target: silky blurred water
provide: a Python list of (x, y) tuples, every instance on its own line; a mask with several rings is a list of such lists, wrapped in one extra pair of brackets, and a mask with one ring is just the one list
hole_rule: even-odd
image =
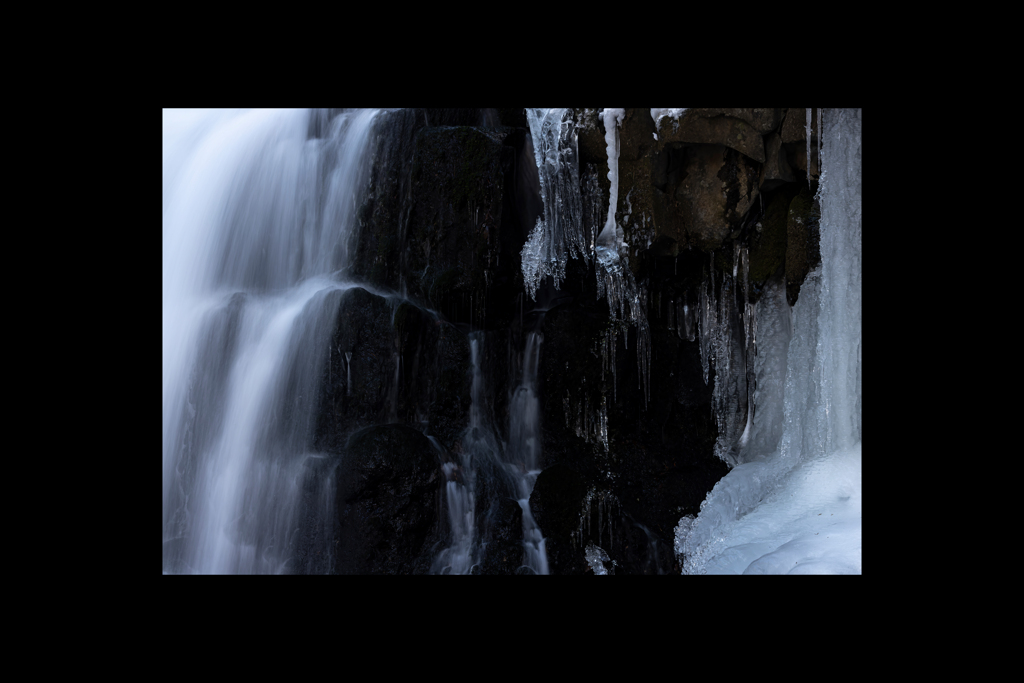
[(274, 573), (331, 569), (327, 533), (305, 531), (303, 543), (321, 544), (318, 564), (301, 566), (297, 553), (302, 505), (315, 517), (330, 517), (331, 480), (321, 479), (311, 492), (305, 484), (311, 453), (317, 388), (342, 291), (352, 286), (345, 281), (356, 207), (365, 188), (368, 150), (376, 110), (342, 112), (328, 122), (322, 137), (310, 137), (312, 116), (325, 121), (324, 111), (166, 111), (163, 116), (163, 570), (168, 573)]

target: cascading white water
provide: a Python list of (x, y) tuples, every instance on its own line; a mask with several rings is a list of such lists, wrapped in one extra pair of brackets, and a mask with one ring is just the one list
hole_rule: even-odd
[[(761, 408), (762, 423), (755, 421), (747, 455), (753, 459), (736, 466), (707, 496), (695, 521), (684, 517), (676, 531), (676, 550), (684, 557), (683, 573), (861, 573), (861, 111), (830, 109), (824, 112), (820, 137), (822, 165), (818, 195), (822, 212), (820, 224), (821, 266), (807, 276), (791, 314), (792, 322), (779, 319), (785, 308), (782, 290), (764, 292), (764, 312), (758, 311), (760, 363), (755, 364), (758, 388), (754, 401), (783, 401), (781, 424), (767, 424), (769, 417), (779, 420), (778, 410)], [(779, 446), (766, 456), (755, 450), (777, 442)], [(708, 318), (706, 303), (701, 316)]]
[[(329, 547), (320, 548), (317, 562), (301, 564), (297, 551), (302, 506), (325, 518), (330, 515), (331, 480), (321, 481), (311, 500), (304, 488), (306, 473), (322, 455), (310, 452), (317, 388), (341, 293), (350, 286), (334, 278), (347, 266), (354, 211), (365, 182), (368, 144), (376, 111), (346, 112), (332, 119), (325, 139), (308, 139), (311, 111), (163, 112), (163, 505), (164, 571), (170, 573), (259, 573), (330, 570)], [(326, 545), (323, 519), (300, 542)]]
[(448, 479), (446, 491), (452, 540), (451, 546), (441, 551), (433, 563), (432, 573), (460, 575), (470, 574), (482, 559), (478, 539), (476, 516), (476, 482), (481, 461), (497, 461), (498, 445), (488, 422), (484, 417), (484, 388), (481, 367), (481, 340), (478, 333), (470, 336), (471, 361), (472, 371), (470, 421), (462, 440), (462, 448), (458, 466), (448, 464), (444, 469)]
[(470, 336), (472, 374), (470, 421), (462, 440), (462, 450), (458, 466), (446, 464), (445, 471), (448, 479), (446, 492), (452, 536), (452, 544), (440, 552), (433, 564), (432, 572), (443, 574), (469, 574), (482, 562), (486, 549), (482, 547), (476, 513), (477, 489), (481, 477), (487, 477), (493, 494), (514, 496), (522, 510), (524, 565), (536, 574), (548, 574), (545, 540), (532, 515), (528, 500), (540, 470), (540, 405), (535, 391), (541, 341), (540, 333), (528, 334), (523, 360), (523, 378), (513, 396), (510, 408), (509, 443), (501, 444), (494, 432), (486, 400), (482, 362), (483, 334), (478, 332)]
[(537, 332), (528, 334), (523, 357), (523, 380), (514, 394), (510, 411), (509, 445), (506, 451), (509, 468), (516, 485), (518, 501), (522, 509), (523, 529), (523, 542), (526, 559), (525, 565), (537, 574), (549, 574), (545, 540), (533, 517), (529, 504), (529, 498), (540, 471), (541, 439), (540, 426), (540, 406), (536, 388), (542, 336)]

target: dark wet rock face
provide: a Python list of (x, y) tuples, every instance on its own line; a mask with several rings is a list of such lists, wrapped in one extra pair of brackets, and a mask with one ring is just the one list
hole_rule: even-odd
[(666, 143), (687, 143), (723, 145), (743, 154), (753, 160), (761, 163), (765, 162), (764, 144), (760, 133), (748, 123), (740, 119), (722, 115), (710, 116), (703, 116), (696, 112), (689, 112), (677, 125), (670, 117), (662, 118), (659, 130), (659, 139)]
[(530, 499), (530, 505), (538, 525), (546, 533), (548, 562), (553, 574), (581, 573), (586, 570), (586, 563), (577, 536), (588, 490), (588, 478), (582, 475), (568, 465), (556, 464), (544, 470), (538, 478)]
[(786, 282), (789, 305), (794, 305), (798, 297), (800, 287), (808, 272), (821, 263), (818, 224), (820, 217), (820, 209), (808, 190), (805, 188), (790, 199), (787, 217)]
[(337, 542), (338, 551), (337, 572), (344, 574), (420, 574), (428, 572), (435, 553), (446, 538), (444, 523), (444, 476), (441, 469), (442, 458), (426, 437), (411, 427), (394, 424), (366, 428), (352, 435), (336, 470)]
[[(370, 194), (360, 211), (361, 229), (354, 275), (376, 286), (398, 292), (466, 329), (507, 327), (514, 301), (522, 288), (519, 253), (531, 226), (525, 222), (539, 213), (539, 207), (524, 202), (530, 180), (521, 176), (525, 162), (532, 162), (532, 151), (525, 148), (529, 132), (503, 125), (467, 124), (473, 117), (464, 110), (427, 110), (418, 116), (415, 109), (389, 114), (382, 126), (383, 133), (377, 146)], [(487, 110), (487, 121), (504, 120), (493, 110)], [(537, 186), (535, 166), (532, 183)], [(532, 204), (540, 204), (538, 194)]]
[(489, 531), (481, 572), (485, 574), (513, 575), (523, 564), (523, 546), (522, 509), (517, 501), (507, 497), (499, 497), (487, 511), (483, 527)]
[[(613, 574), (678, 574), (672, 547), (674, 527), (683, 515), (692, 514), (729, 467), (713, 453), (719, 434), (713, 398), (716, 383), (734, 393), (728, 409), (742, 416), (747, 400), (747, 377), (740, 358), (722, 378), (712, 363), (705, 382), (697, 317), (703, 292), (733, 299), (729, 322), (740, 349), (744, 334), (737, 310), (757, 301), (767, 281), (784, 278), (791, 305), (808, 273), (818, 264), (816, 109), (809, 177), (804, 109), (690, 109), (678, 121), (666, 116), (656, 125), (648, 109), (626, 109), (620, 129), (616, 218), (629, 245), (629, 269), (646, 296), (650, 343), (649, 402), (641, 380), (636, 326), (613, 322), (606, 298), (598, 298), (594, 260), (570, 259), (560, 289), (542, 280), (535, 301), (525, 296), (520, 253), (543, 208), (531, 135), (522, 109), (408, 109), (380, 115), (367, 197), (361, 208), (351, 278), (367, 285), (337, 293), (337, 315), (320, 379), (315, 445), (322, 458), (310, 461), (309, 510), (322, 503), (325, 480), (335, 493), (332, 522), (304, 532), (303, 538), (334, 534), (337, 550), (329, 559), (302, 556), (302, 571), (350, 573), (426, 573), (441, 550), (451, 545), (444, 464), (460, 462), (469, 423), (472, 371), (469, 333), (478, 341), (486, 423), (505, 449), (528, 334), (542, 335), (536, 391), (539, 402), (541, 468), (528, 503), (545, 540), (550, 573), (594, 573), (586, 554), (591, 545), (608, 554), (602, 569)], [(474, 511), (482, 556), (473, 573), (524, 574), (523, 511), (499, 467), (479, 465)], [(610, 193), (604, 124), (597, 109), (575, 109), (566, 114), (576, 127), (584, 233), (598, 232), (605, 221)], [(313, 133), (329, 123), (329, 112), (310, 124)], [(746, 250), (746, 289), (737, 255)], [(462, 485), (461, 471), (452, 465), (450, 476)]]
[(374, 424), (400, 422), (413, 425), (435, 436), (449, 449), (465, 427), (468, 409), (469, 349), (465, 335), (435, 315), (408, 302), (375, 295), (360, 287), (341, 293), (335, 328), (322, 377), (315, 446), (320, 450), (338, 453), (353, 431)]
[(488, 289), (499, 265), (505, 173), (505, 166), (511, 163), (511, 151), (502, 144), (507, 131), (498, 128), (499, 133), (469, 127), (449, 128), (425, 128), (418, 133), (413, 171), (414, 197), (410, 220), (406, 288), (453, 321), (472, 327), (486, 327)]

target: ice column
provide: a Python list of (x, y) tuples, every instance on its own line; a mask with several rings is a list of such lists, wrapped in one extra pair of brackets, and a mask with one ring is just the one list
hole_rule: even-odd
[(617, 128), (623, 121), (625, 113), (625, 109), (604, 109), (603, 114), (609, 171), (607, 176), (611, 184), (609, 202), (609, 212), (603, 229), (598, 237), (598, 243), (607, 247), (617, 248), (620, 241), (615, 220), (618, 192), (618, 173), (619, 139)]
[[(818, 194), (822, 212), (820, 227), (821, 266), (808, 274), (792, 313), (792, 334), (787, 348), (783, 434), (777, 450), (765, 457), (738, 465), (718, 483), (706, 499), (683, 544), (684, 573), (861, 573), (861, 412), (862, 408), (861, 293), (861, 111), (829, 109), (823, 113), (820, 135), (822, 164)], [(779, 354), (783, 350), (766, 336), (758, 354)], [(787, 335), (785, 323), (770, 335), (780, 342)], [(782, 305), (782, 284), (772, 296), (775, 306)]]

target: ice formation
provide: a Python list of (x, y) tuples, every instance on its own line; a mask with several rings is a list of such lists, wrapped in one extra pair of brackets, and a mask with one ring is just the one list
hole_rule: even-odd
[[(782, 432), (778, 447), (767, 455), (739, 464), (709, 493), (683, 542), (683, 573), (861, 573), (861, 560), (861, 111), (828, 109), (823, 115), (820, 134), (822, 166), (818, 194), (822, 212), (820, 228), (821, 265), (806, 277), (796, 304), (791, 310), (792, 325), (783, 372), (779, 363), (756, 366), (770, 395), (761, 397), (767, 401), (778, 400), (780, 375), (784, 373)], [(772, 353), (779, 355), (788, 335), (785, 324), (775, 321), (760, 331), (762, 343), (778, 345)], [(777, 290), (766, 305), (766, 312), (780, 309), (781, 294)], [(772, 430), (762, 423), (760, 444), (770, 443)], [(757, 442), (758, 423), (755, 418), (751, 446)]]
[[(566, 419), (566, 426), (574, 431), (576, 435), (590, 443), (601, 443), (606, 453), (608, 450), (607, 403), (607, 396), (602, 392), (600, 404), (591, 408), (588, 395), (584, 392), (583, 402), (572, 400), (567, 390), (566, 394), (563, 398), (563, 406)], [(602, 338), (600, 344), (607, 344), (606, 338)]]
[(618, 133), (618, 127), (623, 121), (625, 114), (625, 109), (604, 109), (602, 116), (605, 128), (605, 139), (607, 150), (607, 161), (609, 170), (607, 176), (610, 182), (609, 209), (605, 224), (597, 239), (598, 244), (607, 247), (618, 248), (622, 238), (621, 230), (617, 226), (615, 218), (618, 196), (618, 160), (620, 143)]
[[(619, 147), (618, 128), (625, 116), (625, 109), (604, 109), (602, 113), (611, 186), (608, 212), (598, 237), (584, 234), (583, 210), (595, 212), (596, 208), (582, 206), (575, 124), (567, 109), (526, 109), (539, 173), (544, 210), (522, 250), (522, 270), (527, 293), (534, 299), (541, 279), (551, 276), (557, 289), (565, 275), (565, 264), (569, 257), (588, 259), (593, 255), (597, 263), (597, 297), (607, 297), (613, 322), (607, 333), (608, 342), (603, 353), (604, 366), (613, 368), (613, 399), (617, 391), (614, 363), (615, 338), (621, 332), (627, 344), (629, 325), (637, 327), (638, 372), (646, 403), (649, 399), (650, 333), (646, 317), (647, 291), (636, 283), (628, 264), (628, 246), (615, 216), (618, 198), (618, 161)], [(586, 178), (592, 186), (589, 196), (595, 196), (596, 185), (593, 178)], [(591, 420), (589, 415), (582, 422), (598, 423), (605, 420)]]
[[(661, 119), (667, 116), (674, 119), (674, 125), (678, 126), (678, 120), (686, 110), (686, 108), (651, 108), (651, 115), (655, 123), (656, 129), (660, 128), (660, 123)], [(655, 133), (655, 139), (657, 139), (657, 135)]]
[[(628, 256), (628, 245), (624, 240), (622, 228), (617, 224), (616, 215), (618, 188), (618, 168), (619, 140), (617, 126), (623, 122), (625, 109), (605, 109), (603, 113), (609, 170), (608, 178), (611, 183), (608, 214), (595, 248), (597, 284), (597, 298), (607, 297), (611, 318), (606, 349), (610, 349), (613, 378), (613, 399), (617, 393), (614, 356), (617, 335), (621, 329), (628, 349), (628, 325), (637, 327), (637, 345), (638, 376), (647, 406), (650, 390), (648, 378), (651, 352), (650, 332), (646, 316), (647, 302), (647, 293), (645, 288), (637, 284), (629, 267)], [(607, 366), (607, 351), (605, 351), (605, 363)]]
[(677, 559), (682, 559), (684, 544), (692, 528), (695, 517), (692, 515), (684, 515), (680, 520), (674, 531), (674, 551)]
[(813, 108), (805, 108), (805, 115), (806, 122), (805, 126), (806, 148), (806, 161), (808, 182), (810, 182), (812, 165), (811, 164), (812, 157), (811, 154), (812, 124)]
[[(749, 302), (749, 258), (747, 248), (735, 243), (733, 251), (733, 271), (722, 273), (721, 287), (717, 292), (713, 252), (701, 286), (698, 319), (700, 331), (699, 347), (704, 381), (708, 383), (710, 366), (716, 368), (712, 399), (719, 435), (715, 447), (715, 454), (731, 466), (739, 463), (739, 449), (745, 446), (749, 436), (753, 409), (750, 395), (753, 385), (751, 369), (756, 353), (757, 308)], [(740, 303), (735, 302), (739, 295)]]
[(818, 168), (820, 172), (821, 166), (821, 143), (820, 132), (822, 129), (822, 108), (818, 108), (817, 132), (819, 132), (818, 155)]
[(556, 290), (565, 276), (565, 268), (568, 258), (587, 258), (589, 251), (582, 229), (577, 144), (577, 133), (574, 121), (565, 108), (552, 109), (526, 109), (540, 182), (540, 188), (544, 209), (521, 252), (524, 281), (527, 292), (532, 299), (536, 299), (536, 291), (542, 279), (551, 275)]
[(610, 548), (614, 543), (614, 532), (613, 521), (621, 516), (621, 505), (615, 495), (606, 490), (600, 490), (592, 486), (585, 496), (576, 533), (572, 538), (574, 544), (582, 544), (584, 535), (591, 533), (592, 512), (596, 506), (598, 521), (598, 543), (603, 542), (604, 534), (607, 529)]
[[(585, 550), (585, 557), (589, 567), (592, 569), (595, 575), (608, 575), (609, 571), (605, 568), (604, 563), (612, 561), (605, 550), (591, 543)], [(611, 573), (615, 573), (613, 569)]]
[(617, 337), (621, 331), (628, 349), (628, 331), (630, 324), (637, 329), (636, 347), (639, 379), (646, 405), (650, 398), (649, 372), (651, 355), (651, 344), (649, 326), (646, 315), (647, 303), (647, 293), (645, 288), (638, 286), (628, 265), (628, 256), (614, 249), (598, 245), (595, 251), (596, 258), (597, 298), (607, 297), (611, 319), (606, 333), (608, 342), (602, 346), (603, 367), (610, 367), (613, 374), (613, 399), (616, 391), (615, 364), (614, 357)]

